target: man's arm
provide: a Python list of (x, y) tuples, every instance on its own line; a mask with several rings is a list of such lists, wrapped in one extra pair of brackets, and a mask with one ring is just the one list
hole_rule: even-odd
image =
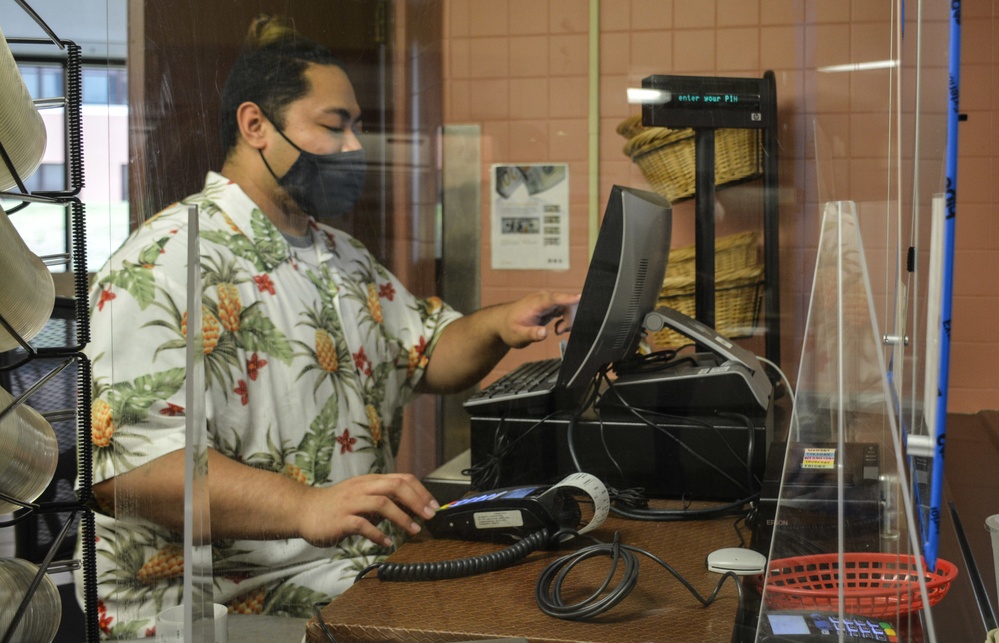
[(556, 319), (555, 333), (565, 332), (571, 328), (572, 311), (579, 300), (579, 295), (539, 292), (513, 302), (487, 307), (454, 321), (445, 328), (434, 349), (419, 387), (420, 392), (447, 393), (461, 391), (481, 380), (511, 348), (520, 348), (548, 337), (547, 325)]
[[(267, 540), (300, 537), (317, 546), (329, 546), (352, 534), (359, 534), (380, 545), (392, 546), (391, 540), (374, 525), (386, 517), (412, 535), (421, 530), (411, 516), (432, 517), (438, 506), (432, 496), (415, 477), (409, 474), (363, 475), (326, 487), (311, 487), (274, 472), (258, 469), (235, 461), (210, 448), (208, 454), (211, 527), (213, 539), (254, 539)], [(95, 497), (102, 506), (114, 506), (116, 493), (120, 506), (129, 505), (129, 512), (178, 532), (183, 530), (184, 454), (182, 450), (173, 452), (94, 486)]]

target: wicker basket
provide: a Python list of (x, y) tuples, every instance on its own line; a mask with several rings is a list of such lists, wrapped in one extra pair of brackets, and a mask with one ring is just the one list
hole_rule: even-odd
[[(764, 269), (757, 261), (758, 233), (750, 231), (718, 238), (715, 245), (715, 327), (720, 334), (731, 339), (751, 336), (758, 321), (764, 280)], [(696, 317), (695, 282), (695, 250), (693, 245), (670, 250), (667, 275), (660, 293), (658, 304), (677, 310), (691, 317)], [(691, 343), (690, 339), (670, 329), (664, 329), (650, 335), (651, 342), (660, 349), (676, 349)]]
[[(758, 264), (758, 256), (759, 234), (753, 230), (721, 237), (715, 239), (715, 274), (753, 267)], [(669, 252), (667, 273), (669, 277), (688, 277), (692, 278), (695, 272), (695, 246), (691, 245), (673, 249)]]
[[(695, 153), (695, 134), (693, 129), (674, 129), (641, 126), (641, 115), (632, 117), (620, 123), (616, 131), (628, 140), (623, 151), (640, 169), (654, 190), (674, 203), (695, 195), (696, 158)], [(722, 128), (715, 131), (715, 186), (719, 187), (756, 178), (762, 174), (761, 148), (759, 130)]]

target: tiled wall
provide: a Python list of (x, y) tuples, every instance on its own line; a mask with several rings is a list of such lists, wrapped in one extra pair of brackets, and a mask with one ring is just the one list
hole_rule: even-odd
[[(766, 70), (775, 71), (779, 106), (781, 234), (782, 365), (795, 378), (815, 261), (820, 203), (828, 198), (848, 198), (858, 202), (875, 301), (884, 332), (886, 303), (894, 289), (895, 248), (909, 245), (913, 196), (943, 191), (943, 112), (946, 96), (939, 91), (946, 66), (947, 17), (944, 9), (924, 9), (922, 153), (920, 188), (914, 191), (907, 178), (912, 168), (915, 40), (912, 9), (904, 34), (893, 25), (891, 1), (813, 2), (794, 0), (606, 0), (599, 3), (599, 204), (604, 202), (613, 183), (647, 187), (646, 179), (622, 152), (624, 141), (614, 130), (620, 121), (638, 111), (625, 100), (625, 89), (651, 74), (759, 76)], [(578, 290), (586, 273), (589, 157), (587, 150), (590, 3), (586, 0), (452, 0), (444, 4), (445, 123), (480, 124), (483, 134), (483, 183), (492, 163), (561, 162), (570, 163), (571, 269), (565, 272), (491, 271), (489, 235), (482, 237), (482, 304), (501, 302), (540, 288)], [(993, 32), (999, 20), (996, 0), (967, 0), (965, 4), (962, 108), (970, 117), (962, 126), (950, 409), (959, 413), (999, 407), (999, 294), (988, 275), (999, 276), (999, 219), (989, 215), (999, 180), (993, 106), (999, 93), (999, 54)], [(717, 235), (760, 226), (759, 183), (718, 192)], [(817, 73), (816, 67), (890, 58), (897, 42), (902, 41), (902, 84), (891, 70), (847, 73)], [(693, 243), (693, 205), (690, 201), (674, 205), (674, 247)], [(494, 377), (521, 361), (555, 354), (554, 342), (509, 356), (494, 373)], [(889, 161), (901, 138), (902, 174)], [(489, 231), (489, 205), (482, 203), (482, 230)], [(901, 137), (894, 115), (901, 91)], [(748, 340), (762, 354), (761, 340)]]
[(955, 281), (953, 305), (954, 332), (952, 346), (950, 408), (969, 411), (999, 408), (999, 285), (999, 217), (995, 206), (999, 201), (999, 46), (999, 3), (994, 0), (965, 0), (962, 26), (961, 111), (968, 114), (968, 120), (960, 125), (959, 195), (956, 234)]

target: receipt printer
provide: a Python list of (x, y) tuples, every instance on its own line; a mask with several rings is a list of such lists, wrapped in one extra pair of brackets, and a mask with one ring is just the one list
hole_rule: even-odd
[(836, 443), (776, 443), (771, 444), (759, 504), (759, 515), (754, 529), (753, 548), (762, 553), (769, 554), (770, 544), (774, 540), (774, 556), (781, 557), (833, 552), (838, 551), (839, 488), (842, 483), (844, 552), (880, 552), (880, 538), (882, 525), (882, 489), (879, 445), (872, 443), (845, 443), (841, 449)]

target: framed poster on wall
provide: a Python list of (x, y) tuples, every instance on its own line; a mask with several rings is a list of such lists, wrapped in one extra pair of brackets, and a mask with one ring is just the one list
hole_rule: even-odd
[(537, 164), (515, 165), (493, 164), (491, 174), (491, 234), (492, 268), (499, 270), (567, 270), (569, 266), (569, 193), (567, 164)]

